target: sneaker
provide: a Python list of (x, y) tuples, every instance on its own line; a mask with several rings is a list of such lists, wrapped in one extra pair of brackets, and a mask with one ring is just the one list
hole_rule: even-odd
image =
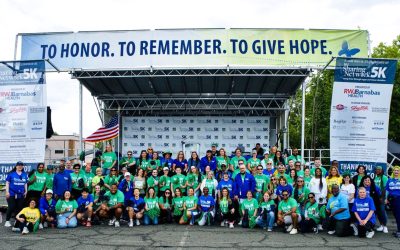
[(335, 230), (330, 231), (326, 232), (330, 235), (331, 235), (335, 234)]
[(229, 223), (229, 228), (231, 229), (235, 228), (234, 227), (233, 223)]
[(317, 227), (318, 231), (323, 231), (323, 228), (321, 224), (317, 224), (319, 225)]
[(374, 235), (374, 231), (370, 231), (372, 232), (367, 232), (366, 237), (368, 238), (372, 238)]
[(128, 223), (128, 227), (133, 227), (133, 220), (130, 220), (129, 225)]
[(356, 225), (352, 223), (352, 224), (349, 225), (352, 227), (354, 232), (354, 236), (358, 236), (358, 229)]
[(20, 232), (20, 228), (14, 227), (12, 229), (13, 232)]
[(85, 226), (87, 227), (91, 227), (92, 225), (91, 226), (91, 221), (87, 221)]
[(110, 226), (114, 225), (115, 221), (115, 219), (111, 219), (108, 224)]
[(286, 230), (286, 232), (291, 232), (293, 228), (293, 225), (292, 224), (288, 226)]
[(297, 234), (298, 232), (296, 228), (293, 228), (290, 232), (291, 235)]
[(22, 233), (23, 234), (28, 234), (29, 232), (28, 228), (26, 227), (24, 227)]
[(43, 225), (44, 224), (40, 223), (38, 229), (43, 229)]
[(376, 231), (381, 232), (384, 230), (384, 226), (380, 225), (376, 230)]
[(238, 224), (240, 227), (242, 224), (242, 220), (240, 220)]
[(140, 226), (140, 222), (137, 218), (136, 222), (136, 226)]
[(223, 220), (220, 225), (222, 227), (226, 226), (225, 225), (225, 222)]
[(267, 230), (268, 232), (272, 232), (272, 228), (268, 228)]
[(120, 225), (120, 224), (118, 220), (116, 220), (114, 224), (114, 225), (116, 228), (121, 226)]
[(383, 233), (387, 233), (386, 234), (388, 233), (388, 229), (387, 226), (384, 226), (383, 229)]
[(6, 221), (4, 225), (6, 227), (11, 227), (11, 225), (10, 221)]

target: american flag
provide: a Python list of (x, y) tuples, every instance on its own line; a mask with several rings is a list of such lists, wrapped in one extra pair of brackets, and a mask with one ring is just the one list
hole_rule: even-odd
[(118, 136), (119, 132), (119, 126), (118, 115), (115, 115), (106, 125), (102, 127), (97, 130), (92, 134), (85, 139), (85, 141), (90, 142), (99, 142), (112, 139)]

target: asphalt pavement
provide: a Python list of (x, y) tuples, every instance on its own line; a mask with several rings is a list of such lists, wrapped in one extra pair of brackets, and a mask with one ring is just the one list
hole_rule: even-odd
[(136, 226), (129, 229), (126, 224), (118, 228), (106, 225), (94, 226), (90, 228), (80, 227), (72, 229), (54, 229), (46, 228), (34, 234), (22, 235), (13, 232), (8, 228), (0, 225), (0, 249), (77, 249), (81, 250), (88, 249), (166, 249), (223, 249), (264, 249), (268, 248), (291, 249), (360, 249), (364, 250), (371, 249), (400, 249), (400, 241), (390, 234), (395, 229), (392, 217), (389, 224), (389, 234), (384, 234), (376, 231), (374, 238), (370, 239), (351, 236), (343, 238), (329, 235), (325, 232), (291, 235), (279, 231), (267, 232), (258, 228), (254, 229), (246, 229), (239, 227), (232, 229), (226, 227), (214, 226), (210, 227), (170, 225), (144, 226)]

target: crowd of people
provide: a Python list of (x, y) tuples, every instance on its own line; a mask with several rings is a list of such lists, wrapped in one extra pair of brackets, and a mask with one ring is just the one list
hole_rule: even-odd
[[(214, 145), (201, 159), (195, 151), (187, 159), (181, 150), (173, 160), (171, 152), (163, 152), (162, 157), (151, 148), (141, 151), (140, 156), (136, 159), (130, 151), (119, 160), (109, 144), (104, 152), (85, 166), (69, 161), (61, 161), (56, 172), (52, 165), (38, 164), (36, 171), (25, 173), (23, 162), (18, 162), (6, 178), (6, 197), (8, 204), (5, 226), (23, 234), (39, 230), (45, 227), (72, 228), (79, 225), (87, 227), (104, 223), (116, 227), (126, 224), (130, 227), (142, 225), (156, 225), (162, 223), (172, 223), (204, 226), (217, 224), (223, 227), (260, 228), (267, 231), (281, 230), (290, 234), (325, 231), (329, 234), (340, 236), (358, 235), (360, 237), (372, 238), (376, 231), (388, 234), (386, 209), (390, 206), (397, 223), (397, 231), (393, 232), (394, 237), (400, 238), (400, 166), (394, 166), (392, 176), (386, 176), (381, 166), (375, 168), (374, 178), (367, 174), (365, 166), (359, 165), (355, 175), (339, 172), (338, 161), (333, 161), (329, 167), (323, 167), (320, 159), (315, 159), (314, 165), (310, 170), (296, 148), (288, 157), (274, 147), (265, 152), (258, 143), (253, 150), (250, 158), (243, 157), (241, 149), (236, 149), (233, 156), (229, 157), (223, 148), (217, 150)], [(15, 223), (11, 224), (11, 217), (15, 214)]]

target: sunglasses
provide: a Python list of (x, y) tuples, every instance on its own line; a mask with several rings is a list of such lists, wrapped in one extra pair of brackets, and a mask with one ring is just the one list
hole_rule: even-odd
[(282, 196), (288, 196), (288, 194), (282, 194)]
[(172, 194), (169, 192), (165, 192), (165, 194)]
[(267, 163), (267, 165), (272, 165), (272, 163)]
[(314, 199), (315, 197), (314, 196), (310, 196), (310, 197), (307, 198), (309, 199)]
[(258, 168), (260, 169), (256, 169), (259, 170), (264, 170), (262, 168)]
[(273, 181), (278, 179), (272, 178), (270, 179)]
[(299, 183), (305, 182), (303, 181), (296, 181)]
[(74, 170), (79, 170), (79, 168), (74, 168)]
[(113, 171), (117, 171), (115, 170), (110, 170)]

